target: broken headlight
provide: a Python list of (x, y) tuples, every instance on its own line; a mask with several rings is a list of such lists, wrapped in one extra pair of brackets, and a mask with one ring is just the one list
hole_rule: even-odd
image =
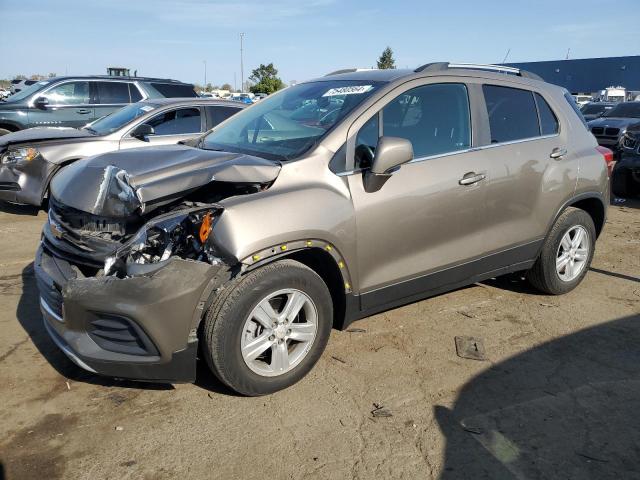
[(203, 261), (213, 262), (214, 258), (207, 244), (213, 225), (213, 221), (220, 211), (220, 207), (208, 206), (176, 211), (160, 216), (147, 223), (112, 256), (105, 259), (104, 274), (108, 275), (126, 272), (127, 265), (138, 264), (152, 264), (164, 261), (175, 255), (185, 258)]
[(2, 164), (9, 164), (24, 163), (29, 162), (38, 156), (39, 152), (36, 148), (32, 147), (21, 147), (17, 148), (10, 149), (1, 156), (0, 159)]

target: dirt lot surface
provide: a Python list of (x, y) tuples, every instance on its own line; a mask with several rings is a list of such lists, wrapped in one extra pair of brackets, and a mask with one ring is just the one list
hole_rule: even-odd
[[(310, 375), (294, 387), (266, 398), (241, 398), (228, 393), (201, 364), (197, 383), (171, 386), (124, 383), (83, 373), (56, 349), (43, 330), (32, 261), (45, 215), (0, 205), (0, 478), (13, 479), (89, 479), (238, 478), (242, 479), (365, 478), (447, 479), (458, 478), (640, 478), (640, 204), (628, 202), (612, 206), (591, 270), (580, 287), (564, 297), (540, 296), (517, 278), (501, 278), (377, 315), (352, 325), (352, 331), (333, 332), (327, 351)], [(454, 336), (483, 338), (487, 361), (463, 359), (456, 355)]]

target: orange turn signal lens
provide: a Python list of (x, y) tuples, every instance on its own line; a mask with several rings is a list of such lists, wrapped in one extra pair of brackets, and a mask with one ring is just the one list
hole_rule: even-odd
[(201, 225), (199, 231), (199, 236), (201, 243), (205, 243), (209, 236), (211, 232), (212, 226), (212, 217), (211, 212), (207, 212), (204, 217)]

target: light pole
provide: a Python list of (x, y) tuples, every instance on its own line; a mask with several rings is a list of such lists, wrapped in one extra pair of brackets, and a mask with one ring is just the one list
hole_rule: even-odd
[(244, 83), (243, 62), (243, 40), (245, 33), (240, 33), (240, 59), (241, 79), (241, 93), (244, 93)]
[(206, 92), (207, 78), (207, 64), (206, 60), (203, 61), (204, 65), (204, 81), (203, 88)]

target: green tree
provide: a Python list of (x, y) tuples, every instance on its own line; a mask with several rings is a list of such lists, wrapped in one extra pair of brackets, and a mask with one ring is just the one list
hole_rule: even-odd
[(206, 84), (205, 90), (208, 92), (212, 91), (213, 88), (211, 83), (210, 82)]
[(222, 90), (225, 90), (232, 91), (233, 87), (228, 83), (224, 83), (221, 87)]
[(387, 46), (385, 50), (382, 53), (380, 57), (377, 62), (378, 69), (396, 69), (395, 63), (395, 59), (393, 57), (393, 52), (390, 47)]
[(274, 67), (273, 63), (266, 65), (262, 64), (257, 68), (253, 70), (249, 79), (256, 83), (249, 88), (252, 93), (262, 93), (271, 94), (285, 87), (284, 82), (277, 76), (278, 70)]

